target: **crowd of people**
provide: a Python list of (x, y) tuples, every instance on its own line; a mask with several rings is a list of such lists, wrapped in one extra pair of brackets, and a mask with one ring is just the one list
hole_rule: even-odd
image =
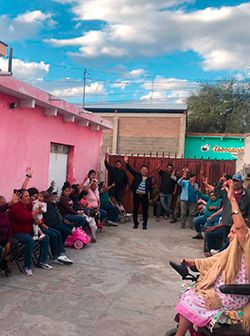
[(50, 270), (54, 267), (50, 264), (57, 263), (68, 265), (74, 264), (72, 260), (66, 256), (64, 244), (68, 237), (74, 234), (75, 230), (79, 227), (91, 238), (91, 243), (97, 243), (97, 233), (98, 228), (102, 229), (104, 225), (113, 226), (118, 226), (120, 209), (115, 201), (111, 199), (108, 193), (108, 187), (103, 183), (98, 183), (97, 174), (94, 170), (90, 170), (83, 183), (78, 184), (75, 182), (71, 185), (67, 180), (64, 184), (60, 195), (53, 191), (55, 186), (53, 180), (48, 190), (40, 191), (34, 187), (29, 187), (33, 172), (31, 168), (27, 168), (25, 179), (20, 189), (15, 189), (11, 200), (7, 202), (4, 196), (0, 196), (0, 270), (4, 271), (6, 275), (10, 274), (11, 270), (9, 266), (9, 261), (13, 259), (21, 244), (24, 246), (24, 260), (23, 273), (32, 277), (32, 260), (35, 244), (39, 244), (39, 249), (38, 266), (46, 270)]

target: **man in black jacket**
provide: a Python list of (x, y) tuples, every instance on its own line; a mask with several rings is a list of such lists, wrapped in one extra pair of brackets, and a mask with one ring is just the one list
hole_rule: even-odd
[(137, 229), (139, 225), (138, 218), (138, 212), (140, 204), (142, 204), (143, 220), (143, 229), (147, 231), (148, 212), (149, 194), (152, 190), (152, 181), (150, 176), (149, 178), (149, 172), (148, 167), (144, 166), (141, 167), (140, 172), (135, 171), (128, 163), (129, 158), (125, 155), (124, 159), (126, 166), (128, 170), (134, 177), (133, 181), (130, 188), (133, 193), (133, 220), (134, 224), (133, 229)]
[(114, 196), (119, 205), (120, 205), (123, 191), (124, 191), (128, 184), (128, 179), (127, 175), (125, 171), (122, 167), (122, 164), (120, 160), (115, 161), (115, 166), (111, 166), (108, 162), (108, 155), (106, 152), (105, 156), (105, 160), (104, 162), (105, 166), (109, 173), (109, 183), (110, 185), (114, 184), (114, 189), (113, 187), (110, 191), (110, 196)]

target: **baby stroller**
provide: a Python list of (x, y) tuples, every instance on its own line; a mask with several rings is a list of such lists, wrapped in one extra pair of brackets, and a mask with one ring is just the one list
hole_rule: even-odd
[(122, 204), (123, 203), (118, 204), (117, 202), (117, 206), (119, 210), (119, 220), (121, 224), (124, 224), (131, 221), (132, 215), (133, 214), (128, 214)]

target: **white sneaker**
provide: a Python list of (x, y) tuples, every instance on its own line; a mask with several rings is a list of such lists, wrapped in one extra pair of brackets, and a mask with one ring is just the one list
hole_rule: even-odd
[(211, 249), (210, 252), (212, 256), (219, 253), (220, 251), (215, 249)]
[(50, 270), (54, 268), (53, 267), (47, 263), (40, 263), (40, 267), (46, 270)]
[(114, 227), (118, 226), (118, 223), (108, 220), (107, 222), (108, 226), (116, 226)]
[(36, 241), (39, 239), (38, 236), (33, 236), (33, 240)]
[(25, 267), (23, 269), (24, 273), (28, 276), (32, 276), (33, 275), (32, 270), (32, 269)]
[(66, 255), (62, 255), (58, 257), (57, 260), (62, 263), (66, 264), (70, 265), (68, 264), (73, 264), (73, 261), (69, 259)]

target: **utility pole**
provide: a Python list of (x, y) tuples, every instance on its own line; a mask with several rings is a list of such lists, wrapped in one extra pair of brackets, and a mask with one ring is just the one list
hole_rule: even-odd
[(86, 82), (87, 68), (84, 67), (83, 78), (83, 95), (82, 108), (84, 111), (85, 106), (86, 90)]

